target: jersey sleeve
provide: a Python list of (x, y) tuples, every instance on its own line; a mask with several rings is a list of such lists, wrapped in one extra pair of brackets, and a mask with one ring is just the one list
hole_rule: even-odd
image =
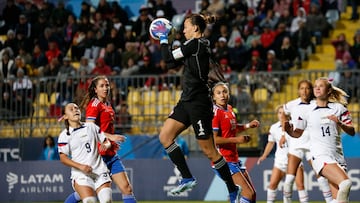
[(219, 111), (216, 109), (214, 109), (214, 116), (212, 121), (212, 125), (213, 131), (219, 131), (220, 127), (220, 118)]
[(67, 135), (66, 132), (63, 131), (59, 136), (58, 141), (58, 152), (61, 153), (65, 154), (69, 156), (70, 156), (70, 148), (69, 141), (70, 135)]
[(342, 106), (341, 107), (341, 112), (339, 120), (344, 123), (348, 125), (351, 125), (352, 123), (352, 118), (350, 113), (346, 107)]
[(297, 129), (305, 130), (303, 129), (305, 129), (307, 125), (306, 116), (299, 116), (294, 122), (295, 125)]
[(88, 105), (86, 109), (86, 120), (91, 120), (95, 121), (98, 115), (98, 107), (97, 102), (94, 102), (94, 100), (91, 100), (91, 101)]
[(89, 122), (88, 125), (91, 128), (91, 132), (94, 133), (95, 137), (97, 141), (98, 142), (103, 143), (106, 138), (105, 133), (102, 131), (101, 130), (96, 124)]
[(273, 124), (270, 128), (268, 136), (268, 142), (276, 142), (275, 137), (274, 127)]

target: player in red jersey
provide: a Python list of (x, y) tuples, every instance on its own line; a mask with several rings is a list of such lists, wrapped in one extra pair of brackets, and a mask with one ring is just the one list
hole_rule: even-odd
[(242, 163), (239, 159), (237, 148), (237, 144), (250, 142), (250, 137), (245, 135), (246, 136), (237, 136), (237, 133), (245, 130), (249, 128), (255, 128), (259, 126), (260, 122), (256, 120), (251, 121), (251, 122), (244, 125), (237, 123), (236, 117), (231, 105), (228, 104), (229, 99), (230, 95), (228, 86), (224, 83), (220, 82), (213, 87), (212, 91), (212, 95), (214, 103), (214, 115), (212, 123), (214, 133), (213, 133), (215, 142), (218, 149), (220, 153), (226, 160), (231, 172), (234, 183), (241, 186), (242, 190), (241, 195), (240, 202), (247, 203), (256, 202), (256, 192), (253, 184), (250, 177)]
[[(108, 100), (108, 96), (110, 92), (110, 84), (108, 80), (105, 76), (97, 76), (92, 80), (90, 85), (88, 89), (88, 92), (81, 104), (80, 107), (86, 107), (86, 122), (94, 122), (99, 126), (101, 130), (107, 133), (114, 134), (114, 130), (115, 114), (114, 110)], [(100, 153), (103, 159), (110, 171), (111, 177), (112, 179), (120, 190), (122, 194), (123, 202), (126, 203), (136, 203), (135, 197), (133, 193), (132, 185), (130, 184), (129, 179), (125, 171), (125, 168), (121, 161), (117, 155), (117, 150), (119, 149), (119, 145), (115, 142), (111, 142), (111, 148), (105, 151)], [(76, 197), (76, 194), (73, 194), (73, 197), (69, 196), (65, 203), (73, 203), (80, 199)]]

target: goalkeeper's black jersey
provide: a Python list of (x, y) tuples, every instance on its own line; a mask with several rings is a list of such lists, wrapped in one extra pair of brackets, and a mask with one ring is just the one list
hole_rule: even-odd
[(208, 79), (209, 67), (209, 59), (211, 51), (209, 46), (210, 44), (208, 40), (203, 38), (197, 39), (191, 39), (182, 44), (178, 51), (182, 50), (180, 54), (183, 57), (177, 58), (178, 55), (168, 49), (168, 45), (162, 45), (161, 47), (162, 55), (170, 69), (174, 63), (176, 58), (177, 60), (182, 60), (185, 66), (184, 69), (182, 81), (182, 91), (181, 100), (186, 101), (192, 100), (196, 96), (200, 96), (202, 95), (206, 98), (209, 94), (209, 88), (207, 84)]

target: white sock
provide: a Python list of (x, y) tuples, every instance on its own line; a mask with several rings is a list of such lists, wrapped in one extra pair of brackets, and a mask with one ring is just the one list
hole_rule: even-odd
[(112, 201), (112, 189), (109, 187), (105, 187), (103, 188), (99, 191), (97, 195), (100, 203), (111, 203)]
[(82, 200), (83, 203), (97, 203), (97, 201), (96, 197), (90, 196), (92, 197), (87, 197)]
[(295, 178), (295, 176), (290, 174), (286, 174), (285, 180), (283, 188), (283, 199), (284, 203), (291, 203), (292, 195), (292, 189)]
[(308, 194), (307, 190), (299, 190), (298, 192), (299, 198), (299, 202), (302, 203), (308, 203), (309, 197), (308, 199)]
[(351, 181), (350, 179), (345, 179), (347, 180), (343, 180), (339, 185), (339, 188), (336, 200), (337, 200), (337, 202), (341, 203), (345, 203), (349, 202), (349, 195), (351, 187), (352, 182)]
[(267, 191), (267, 203), (274, 203), (276, 199), (276, 195), (277, 191), (276, 189), (274, 190), (268, 188)]
[(321, 176), (317, 180), (319, 184), (320, 190), (321, 190), (323, 195), (326, 202), (327, 203), (331, 203), (332, 199), (333, 201), (331, 190), (327, 179), (326, 178)]

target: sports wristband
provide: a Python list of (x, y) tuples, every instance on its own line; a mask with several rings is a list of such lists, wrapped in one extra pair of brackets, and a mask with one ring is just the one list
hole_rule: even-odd
[(250, 128), (250, 124), (248, 122), (245, 126), (246, 129)]
[(168, 44), (168, 37), (166, 35), (162, 35), (158, 38), (160, 39), (160, 44)]

